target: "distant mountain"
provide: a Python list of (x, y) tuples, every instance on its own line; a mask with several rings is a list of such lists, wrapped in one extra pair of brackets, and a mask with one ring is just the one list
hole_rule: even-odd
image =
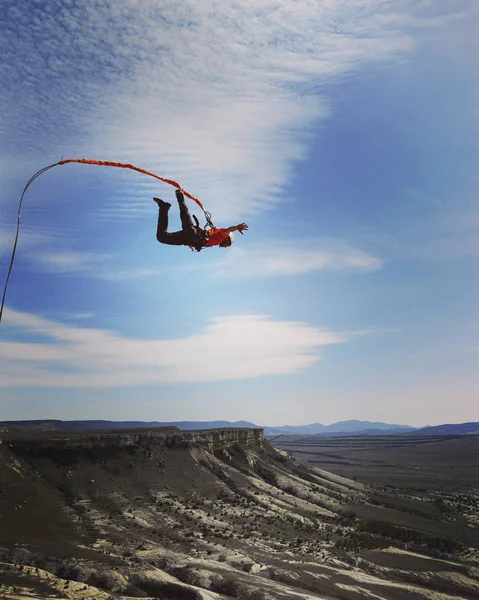
[[(363, 429), (356, 431), (330, 431), (322, 433), (315, 434), (310, 437), (336, 437), (359, 436), (375, 436), (394, 435), (407, 433), (411, 433), (412, 429), (399, 426), (400, 427), (394, 427), (390, 429), (377, 429), (373, 428), (369, 429)], [(412, 433), (416, 433), (414, 429)]]
[(265, 435), (281, 434), (288, 435), (292, 434), (313, 435), (319, 433), (327, 432), (327, 427), (319, 423), (308, 424), (310, 425), (291, 426), (287, 425), (281, 426), (264, 426)]
[(301, 426), (286, 426), (274, 427), (264, 426), (266, 436), (299, 434), (304, 435), (324, 435), (362, 433), (401, 433), (413, 431), (416, 429), (406, 425), (389, 424), (380, 422), (374, 422), (354, 420), (348, 420), (335, 423), (328, 426), (317, 423)]
[(401, 433), (415, 431), (415, 428), (409, 426), (356, 420), (342, 421), (326, 426), (318, 423), (296, 426), (287, 425), (278, 427), (270, 426), (259, 426), (253, 423), (246, 421), (231, 422), (227, 421), (185, 421), (163, 422), (92, 420), (65, 421), (53, 419), (43, 420), (15, 421), (6, 421), (0, 422), (0, 428), (12, 429), (54, 431), (77, 431), (110, 429), (145, 428), (175, 426), (182, 430), (225, 428), (264, 428), (265, 436), (284, 435), (333, 435)]
[(327, 431), (332, 433), (335, 432), (354, 432), (371, 429), (386, 432), (393, 430), (410, 431), (414, 430), (416, 428), (406, 425), (389, 424), (381, 422), (376, 422), (353, 420), (349, 420), (347, 421), (341, 421), (333, 424), (327, 427)]
[(264, 428), (265, 436), (270, 438), (274, 436), (283, 435), (335, 436), (354, 435), (376, 435), (410, 433), (421, 435), (464, 435), (479, 434), (479, 422), (471, 422), (459, 424), (447, 424), (417, 428), (405, 425), (389, 424), (381, 422), (376, 422), (353, 420), (341, 421), (327, 426), (320, 423), (294, 426), (287, 425), (281, 426), (260, 426), (248, 421), (176, 421), (172, 422), (144, 421), (77, 420), (73, 421), (65, 421), (54, 419), (42, 420), (6, 421), (0, 421), (0, 429), (20, 429), (26, 431), (79, 431), (109, 429), (147, 428), (158, 427), (175, 426), (182, 430), (193, 430), (225, 428)]
[(468, 423), (456, 424), (446, 424), (435, 426), (430, 426), (415, 430), (414, 433), (422, 435), (466, 435), (479, 434), (479, 422), (466, 422)]

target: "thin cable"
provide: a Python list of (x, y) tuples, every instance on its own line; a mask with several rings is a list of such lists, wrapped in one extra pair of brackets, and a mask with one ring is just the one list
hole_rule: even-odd
[(48, 170), (60, 164), (58, 162), (43, 168), (35, 173), (28, 182), (24, 188), (21, 196), (18, 208), (16, 234), (11, 257), (8, 271), (5, 283), (0, 309), (0, 322), (1, 322), (4, 306), (10, 275), (12, 270), (19, 236), (20, 226), (21, 210), (24, 196), (26, 191), (33, 181), (39, 176)]

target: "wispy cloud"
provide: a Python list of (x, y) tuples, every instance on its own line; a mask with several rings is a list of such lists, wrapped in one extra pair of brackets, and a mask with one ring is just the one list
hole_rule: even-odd
[[(358, 248), (351, 247), (338, 240), (328, 239), (326, 243), (319, 247), (316, 239), (312, 244), (312, 248), (302, 248), (281, 242), (271, 242), (266, 245), (253, 245), (246, 249), (236, 246), (224, 253), (224, 257), (217, 262), (215, 268), (215, 276), (239, 277), (289, 276), (306, 274), (324, 270), (345, 270), (361, 272), (369, 272), (379, 270), (383, 265), (383, 260), (369, 254)], [(50, 249), (69, 244), (60, 237), (53, 239), (43, 233), (36, 233), (29, 229), (21, 234), (21, 244), (34, 252), (29, 252), (24, 256), (41, 272), (56, 274), (78, 274), (107, 281), (123, 281), (159, 275), (167, 271), (167, 267), (160, 268), (152, 266), (131, 265), (127, 267), (118, 265), (117, 259), (114, 255), (67, 249)], [(0, 238), (0, 253), (10, 251), (14, 239)]]
[[(328, 114), (328, 107), (318, 93), (320, 83), (343, 76), (368, 62), (400, 60), (413, 49), (415, 26), (438, 27), (461, 14), (459, 5), (454, 14), (442, 14), (431, 5), (405, 0), (397, 2), (370, 0), (255, 0), (247, 3), (187, 0), (158, 2), (150, 0), (91, 0), (66, 3), (54, 0), (47, 5), (32, 3), (28, 11), (9, 1), (2, 26), (2, 94), (0, 100), (0, 137), (5, 155), (57, 158), (62, 154), (130, 161), (176, 179), (207, 202), (219, 219), (233, 218), (266, 208), (277, 202), (296, 162), (306, 155), (310, 125)], [(138, 176), (115, 174), (122, 187), (126, 205), (138, 183)], [(156, 184), (149, 182), (143, 187), (151, 196)]]
[(362, 272), (369, 272), (379, 270), (383, 264), (382, 260), (356, 248), (338, 245), (332, 249), (303, 249), (279, 243), (273, 243), (263, 246), (257, 246), (247, 250), (240, 248), (233, 248), (228, 254), (218, 265), (218, 274), (229, 277), (266, 277), (302, 275), (324, 270), (348, 270)]
[(199, 333), (179, 339), (129, 339), (108, 331), (75, 327), (44, 319), (35, 315), (6, 309), (4, 319), (4, 327), (11, 332), (25, 332), (46, 338), (44, 342), (29, 343), (10, 341), (0, 341), (0, 386), (7, 387), (43, 386), (48, 387), (109, 388), (178, 382), (205, 382), (260, 377), (269, 375), (297, 373), (308, 368), (321, 358), (321, 348), (333, 344), (344, 343), (364, 332), (333, 332), (314, 327), (302, 322), (274, 321), (266, 316), (248, 314), (216, 318)]
[(64, 319), (71, 321), (82, 321), (92, 319), (95, 315), (95, 313), (91, 312), (73, 312), (69, 313), (65, 313), (62, 317)]
[[(41, 246), (51, 242), (51, 236), (41, 231), (35, 230), (31, 228), (22, 228), (18, 243), (18, 248), (28, 249)], [(11, 253), (14, 243), (16, 230), (15, 229), (16, 223), (9, 228), (0, 226), (0, 257)]]
[[(118, 259), (113, 255), (105, 253), (98, 253), (64, 248), (70, 244), (62, 235), (52, 235), (29, 227), (21, 229), (18, 246), (18, 250), (23, 251), (22, 258), (32, 264), (36, 271), (60, 275), (75, 274), (107, 281), (124, 281), (158, 275), (164, 273), (165, 269), (131, 265), (127, 267), (118, 264)], [(15, 235), (14, 229), (10, 230), (0, 228), (0, 257), (9, 255), (12, 251)], [(60, 250), (61, 246), (65, 247)]]
[(136, 279), (153, 276), (157, 276), (165, 272), (165, 269), (135, 266), (126, 267), (119, 267), (115, 257), (105, 254), (66, 250), (64, 251), (38, 251), (31, 255), (31, 261), (43, 272), (55, 274), (80, 274), (84, 276), (107, 281), (129, 281)]
[(98, 265), (104, 263), (106, 257), (103, 255), (85, 252), (65, 251), (59, 252), (43, 251), (41, 252), (36, 252), (33, 259), (44, 271), (58, 273), (88, 273), (95, 274), (98, 270)]

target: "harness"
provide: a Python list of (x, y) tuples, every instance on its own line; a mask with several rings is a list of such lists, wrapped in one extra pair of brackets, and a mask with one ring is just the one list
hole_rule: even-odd
[[(204, 245), (209, 239), (209, 234), (207, 230), (200, 227), (199, 222), (197, 217), (193, 214), (192, 216), (195, 222), (196, 238), (196, 242), (193, 246), (189, 245), (190, 249), (194, 251), (200, 252)], [(212, 227), (213, 225), (209, 217), (207, 215), (207, 226)]]

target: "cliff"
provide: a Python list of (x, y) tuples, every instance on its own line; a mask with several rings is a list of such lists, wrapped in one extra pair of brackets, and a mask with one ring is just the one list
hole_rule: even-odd
[(264, 439), (264, 430), (239, 428), (181, 431), (173, 426), (168, 428), (147, 429), (111, 430), (83, 432), (6, 432), (0, 433), (0, 443), (6, 443), (15, 453), (34, 455), (39, 455), (55, 453), (83, 453), (82, 451), (102, 450), (107, 453), (122, 449), (134, 450), (139, 449), (149, 450), (153, 446), (161, 446), (169, 448), (184, 448), (197, 447), (213, 452), (238, 444), (245, 446), (256, 445), (262, 446)]

